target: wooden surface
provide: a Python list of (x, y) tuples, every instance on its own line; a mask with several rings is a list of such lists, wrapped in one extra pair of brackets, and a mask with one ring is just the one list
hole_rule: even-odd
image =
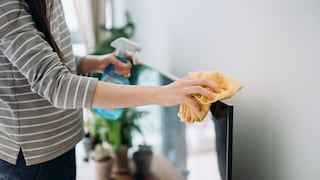
[(161, 155), (157, 154), (153, 154), (151, 170), (151, 175), (146, 177), (134, 177), (134, 173), (135, 169), (134, 165), (132, 161), (130, 163), (130, 173), (128, 174), (113, 173), (112, 176), (112, 180), (184, 180), (184, 178), (178, 170), (172, 165)]

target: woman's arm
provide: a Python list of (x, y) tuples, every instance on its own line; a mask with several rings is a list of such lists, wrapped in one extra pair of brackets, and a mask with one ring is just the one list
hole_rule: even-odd
[(196, 102), (192, 100), (191, 96), (195, 94), (200, 94), (207, 97), (209, 100), (214, 98), (212, 94), (209, 89), (215, 92), (220, 92), (219, 88), (213, 83), (205, 79), (196, 79), (184, 78), (168, 85), (162, 86), (141, 86), (123, 85), (107, 83), (101, 81), (97, 82), (94, 94), (92, 106), (95, 107), (106, 108), (129, 107), (151, 104), (156, 104), (164, 106), (173, 106), (181, 104), (186, 104), (191, 106), (200, 111), (200, 106)]

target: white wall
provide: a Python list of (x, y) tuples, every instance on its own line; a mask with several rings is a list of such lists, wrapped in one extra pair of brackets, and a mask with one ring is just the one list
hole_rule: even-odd
[(173, 73), (179, 76), (184, 76), (187, 72), (203, 70), (220, 71), (243, 83), (244, 87), (236, 96), (228, 101), (235, 105), (234, 143), (234, 179), (239, 180), (318, 180), (320, 176), (319, 168), (320, 164), (320, 118), (318, 117), (320, 94), (320, 70), (320, 0), (232, 0), (226, 1), (210, 0), (160, 0), (156, 1), (126, 0), (127, 7), (130, 11), (133, 19), (137, 26), (136, 40), (145, 47), (141, 56), (141, 60), (157, 67), (161, 70)]

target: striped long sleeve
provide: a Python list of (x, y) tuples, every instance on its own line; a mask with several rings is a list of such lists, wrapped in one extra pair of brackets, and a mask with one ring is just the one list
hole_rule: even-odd
[(20, 4), (20, 0), (0, 0), (0, 158), (14, 164), (20, 148), (23, 152), (28, 165), (34, 164), (46, 161), (58, 156), (72, 148), (81, 139), (83, 134), (82, 125), (82, 117), (81, 108), (91, 108), (94, 90), (97, 79), (76, 75), (76, 61), (73, 55), (71, 42), (69, 32), (65, 22), (62, 6), (60, 0), (55, 0), (53, 6), (50, 16), (51, 29), (54, 38), (65, 58), (65, 62), (61, 62), (60, 58), (56, 54), (51, 47), (44, 39), (44, 35), (37, 30), (31, 16), (27, 11), (28, 7), (25, 3)]

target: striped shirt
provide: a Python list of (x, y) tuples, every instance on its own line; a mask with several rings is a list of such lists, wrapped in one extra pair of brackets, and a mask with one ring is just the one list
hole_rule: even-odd
[[(27, 11), (28, 7), (24, 2), (20, 5), (20, 0), (0, 0), (0, 159), (4, 160), (15, 165), (20, 148), (24, 155), (27, 165), (36, 164), (50, 160), (59, 156), (66, 152), (75, 146), (83, 138), (82, 108), (91, 108), (94, 90), (97, 79), (81, 76), (76, 74), (77, 66), (81, 58), (75, 58), (73, 54), (69, 31), (65, 22), (62, 6), (60, 0), (55, 0), (50, 16), (50, 20), (53, 37), (64, 55), (65, 59), (64, 65), (49, 44), (44, 39), (44, 35), (37, 30), (31, 16)], [(72, 72), (67, 69), (66, 64)]]

